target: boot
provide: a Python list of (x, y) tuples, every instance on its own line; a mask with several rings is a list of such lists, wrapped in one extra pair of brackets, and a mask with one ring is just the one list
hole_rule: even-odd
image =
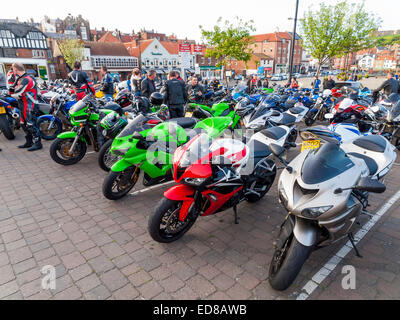
[(38, 139), (37, 136), (34, 140), (34, 142), (33, 146), (28, 149), (28, 151), (34, 151), (39, 150), (43, 148), (40, 137)]
[(28, 148), (32, 147), (33, 143), (32, 135), (26, 135), (25, 137), (26, 141), (25, 144), (18, 146), (18, 148)]

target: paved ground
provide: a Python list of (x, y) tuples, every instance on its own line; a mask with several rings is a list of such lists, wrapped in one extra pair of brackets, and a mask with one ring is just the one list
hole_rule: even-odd
[[(268, 266), (273, 251), (272, 246), (273, 239), (285, 215), (284, 209), (278, 203), (276, 182), (267, 196), (257, 204), (242, 203), (239, 207), (240, 225), (234, 225), (232, 209), (210, 217), (200, 217), (192, 229), (180, 240), (171, 244), (158, 244), (147, 235), (147, 218), (161, 198), (165, 186), (114, 202), (104, 198), (101, 192), (101, 185), (106, 174), (97, 166), (97, 153), (88, 154), (80, 163), (70, 167), (63, 167), (52, 161), (49, 155), (50, 142), (45, 142), (43, 150), (32, 153), (15, 148), (24, 141), (21, 131), (15, 141), (8, 141), (0, 135), (0, 146), (3, 150), (0, 154), (0, 299), (292, 299), (296, 299), (306, 284), (335, 253), (344, 245), (346, 240), (313, 253), (291, 288), (279, 294), (268, 285)], [(308, 299), (400, 299), (400, 208), (396, 202), (361, 241), (358, 245), (364, 258), (357, 258), (353, 249), (311, 295)], [(371, 212), (376, 212), (400, 188), (400, 168), (396, 164), (387, 179), (388, 190), (383, 195), (371, 195)], [(52, 264), (56, 269), (56, 290), (42, 290), (42, 267)], [(341, 284), (344, 276), (341, 271), (344, 264), (356, 267), (356, 290), (343, 290)], [(290, 157), (294, 156), (298, 150), (292, 150)], [(361, 225), (369, 221), (362, 218)]]

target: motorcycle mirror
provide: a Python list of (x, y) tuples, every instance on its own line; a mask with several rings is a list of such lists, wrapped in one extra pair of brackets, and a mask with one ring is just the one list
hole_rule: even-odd
[(361, 178), (357, 185), (354, 187), (359, 190), (364, 191), (375, 193), (381, 193), (385, 192), (386, 188), (386, 186), (382, 183), (375, 179), (372, 179), (368, 177), (365, 177)]

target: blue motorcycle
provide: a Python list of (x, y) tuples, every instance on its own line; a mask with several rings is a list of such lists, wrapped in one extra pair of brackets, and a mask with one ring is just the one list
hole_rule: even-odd
[(46, 140), (54, 140), (63, 130), (63, 128), (67, 129), (71, 127), (70, 120), (69, 111), (73, 105), (78, 101), (71, 99), (67, 93), (62, 94), (57, 94), (53, 96), (50, 102), (51, 108), (49, 114), (40, 116), (37, 122), (39, 129), (42, 138)]
[(15, 137), (15, 130), (20, 129), (20, 118), (19, 109), (17, 108), (18, 104), (16, 100), (13, 98), (4, 94), (0, 94), (0, 130), (8, 140), (13, 140)]

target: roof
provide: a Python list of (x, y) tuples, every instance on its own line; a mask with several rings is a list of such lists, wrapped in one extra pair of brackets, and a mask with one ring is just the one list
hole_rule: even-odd
[[(282, 39), (288, 40), (292, 40), (292, 32), (273, 32), (275, 33), (271, 33), (256, 35), (251, 36), (254, 38), (255, 42), (262, 42), (266, 40), (266, 41), (271, 42), (278, 42), (282, 41)], [(301, 40), (300, 36), (296, 33), (296, 40)]]
[(263, 53), (253, 53), (253, 55), (259, 57), (260, 59), (267, 60), (274, 60), (273, 58)]
[(121, 35), (121, 41), (124, 43), (128, 42), (132, 42), (135, 38), (134, 36), (128, 35)]
[(179, 44), (177, 42), (167, 41), (160, 41), (161, 45), (171, 54), (177, 55), (178, 53), (179, 55)]
[(91, 55), (106, 56), (128, 56), (130, 55), (127, 49), (123, 43), (119, 42), (118, 43), (112, 42), (96, 42), (88, 41), (84, 43), (86, 47), (90, 48), (91, 54)]
[(137, 45), (136, 41), (131, 42), (123, 44), (131, 56), (138, 57), (139, 57), (141, 51), (142, 54), (143, 52), (155, 39), (150, 39), (148, 40), (143, 40), (139, 42), (140, 46), (140, 49)]
[(16, 23), (9, 22), (5, 23), (0, 23), (0, 29), (7, 30), (8, 30), (18, 37), (25, 37), (30, 31), (39, 32), (46, 36), (41, 30), (31, 25), (24, 23)]
[(112, 42), (117, 43), (115, 42), (120, 42), (122, 41), (111, 33), (113, 32), (108, 31), (97, 41), (100, 42)]

